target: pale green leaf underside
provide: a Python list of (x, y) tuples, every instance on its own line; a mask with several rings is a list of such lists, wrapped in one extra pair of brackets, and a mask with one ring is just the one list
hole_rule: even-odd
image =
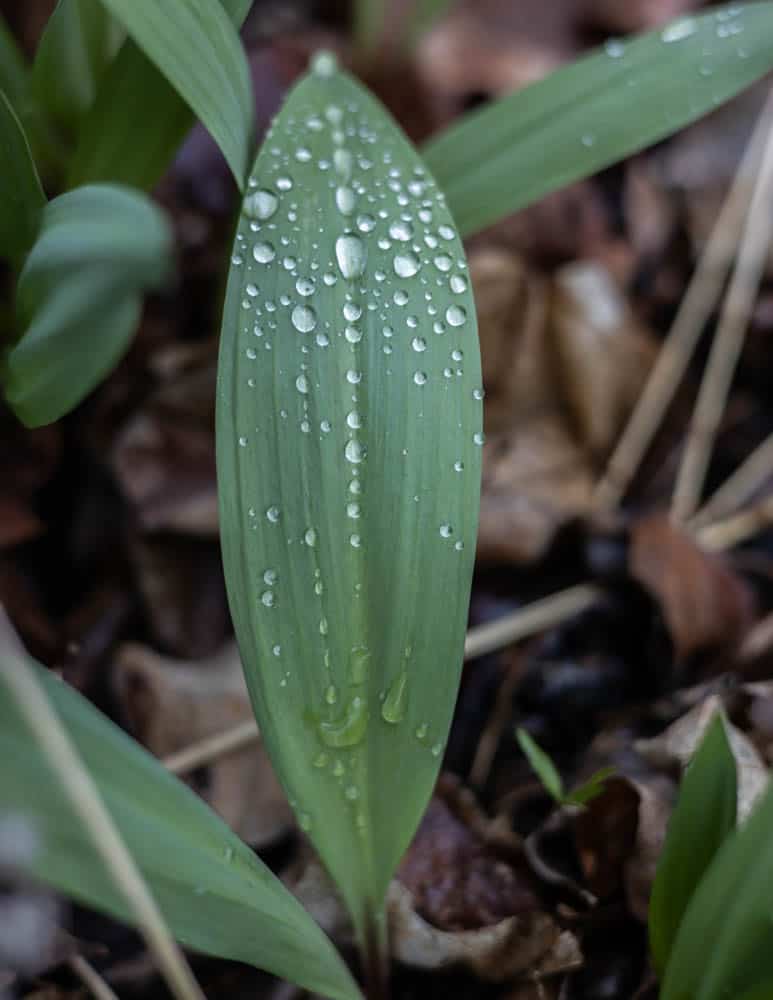
[(45, 198), (22, 126), (6, 96), (0, 88), (0, 256), (17, 257), (26, 251), (35, 238), (45, 202)]
[(170, 275), (172, 238), (168, 225), (161, 211), (141, 193), (117, 186), (95, 185), (77, 189), (50, 201), (43, 211), (40, 233), (24, 265), (17, 288), (17, 321), (22, 336), (6, 356), (4, 375), (5, 396), (21, 420), (34, 427), (57, 419), (78, 403), (111, 370), (125, 350), (137, 324), (144, 292), (161, 284)]
[(773, 67), (773, 3), (765, 2), (719, 8), (701, 16), (685, 18), (659, 31), (628, 40), (613, 40), (602, 50), (565, 67), (535, 84), (463, 118), (425, 146), (422, 153), (445, 193), (462, 235), (471, 234), (554, 191), (591, 174), (671, 134), (739, 92)]
[(325, 56), (291, 93), (255, 164), (236, 239), (225, 308), (219, 371), (217, 434), (222, 543), (231, 607), (251, 695), (266, 744), (301, 821), (341, 888), (362, 932), (363, 909), (377, 909), (392, 873), (427, 803), (441, 760), (458, 686), (476, 535), (480, 482), (482, 395), (476, 323), (463, 250), (442, 197), (419, 157), (381, 106), (348, 76), (334, 72)]
[(125, 0), (101, 0), (124, 26), (136, 43), (172, 84), (218, 143), (240, 188), (244, 184), (253, 142), (253, 105), (249, 72), (245, 54), (235, 27), (221, 3), (215, 0)]
[[(329, 941), (292, 895), (241, 840), (185, 785), (165, 771), (157, 761), (84, 699), (40, 667), (38, 677), (96, 783), (102, 797), (152, 891), (173, 933), (181, 942), (198, 951), (255, 965), (330, 997), (357, 1000), (359, 992)], [(0, 679), (0, 755), (6, 763), (0, 770), (0, 812), (17, 812), (32, 821), (40, 837), (41, 850), (31, 866), (35, 875), (72, 897), (129, 922), (130, 913), (46, 761)]]
[[(194, 122), (194, 114), (161, 72), (146, 56), (132, 39), (127, 39), (115, 59), (102, 78), (95, 102), (82, 122), (75, 151), (68, 165), (68, 187), (100, 181), (122, 183), (149, 189), (156, 183)], [(222, 0), (222, 7), (236, 28), (241, 27), (252, 0)], [(136, 124), (142, 121), (142, 141), (138, 143)]]
[[(661, 994), (661, 1000), (724, 1000), (729, 997), (737, 997), (761, 982), (773, 979), (773, 952), (771, 948), (771, 930), (773, 923), (773, 791), (768, 789), (748, 821), (725, 841), (691, 899), (671, 952)], [(695, 829), (695, 838), (702, 836), (700, 828)]]
[(656, 969), (662, 974), (666, 967), (679, 927), (692, 895), (722, 844), (735, 827), (737, 790), (736, 768), (722, 716), (718, 714), (707, 731), (682, 781), (676, 806), (670, 818), (667, 837), (659, 861), (649, 907), (649, 925), (650, 947)]

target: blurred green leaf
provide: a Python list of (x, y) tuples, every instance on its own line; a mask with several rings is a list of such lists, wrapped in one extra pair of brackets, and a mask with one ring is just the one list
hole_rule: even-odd
[(773, 978), (768, 978), (767, 980), (745, 992), (738, 1000), (771, 1000), (773, 997)]
[[(195, 121), (194, 114), (161, 72), (145, 55), (132, 39), (127, 39), (118, 55), (102, 79), (95, 102), (82, 124), (77, 145), (69, 164), (67, 187), (102, 181), (109, 181), (150, 189), (156, 184)], [(236, 28), (240, 27), (250, 8), (252, 0), (222, 0), (222, 7)], [(137, 141), (136, 123), (142, 120), (142, 142)]]
[[(770, 786), (746, 823), (727, 838), (690, 900), (669, 959), (660, 996), (662, 1000), (721, 1000), (743, 996), (744, 991), (761, 988), (760, 984), (773, 979), (773, 951), (770, 944), (773, 921), (773, 790)], [(704, 819), (694, 829), (693, 846), (699, 850)]]
[(709, 112), (773, 68), (773, 3), (765, 2), (718, 7), (700, 16), (685, 17), (662, 30), (627, 40), (611, 40), (601, 51), (562, 68), (543, 79), (460, 120), (423, 147), (424, 157), (444, 191), (462, 234), (469, 235), (563, 187), (653, 143)]
[(25, 252), (34, 241), (39, 227), (41, 214), (46, 201), (22, 126), (4, 93), (0, 89), (0, 256), (17, 258)]
[(253, 169), (234, 246), (223, 323), (218, 383), (217, 448), (222, 547), (230, 604), (250, 692), (265, 743), (302, 824), (337, 882), (363, 939), (369, 919), (378, 920), (387, 884), (425, 809), (441, 762), (459, 681), (475, 544), (480, 486), (482, 391), (475, 313), (462, 247), (438, 189), (419, 158), (382, 106), (322, 54), (311, 73), (292, 90)]
[(666, 840), (658, 864), (649, 907), (649, 941), (655, 967), (661, 976), (666, 967), (685, 912), (697, 887), (721, 846), (735, 827), (737, 803), (737, 782), (736, 767), (722, 716), (718, 713), (708, 728), (682, 780), (677, 803), (669, 822)]
[(518, 727), (516, 731), (516, 739), (521, 749), (549, 795), (560, 804), (564, 802), (564, 790), (563, 781), (551, 758), (536, 742), (525, 729)]
[(0, 13), (0, 87), (18, 116), (20, 113), (18, 103), (28, 88), (29, 82), (29, 69), (15, 39), (11, 33), (3, 16)]
[(410, 41), (414, 43), (433, 26), (436, 21), (443, 17), (456, 2), (456, 0), (415, 0), (408, 20), (406, 33)]
[(604, 792), (605, 782), (616, 774), (616, 770), (612, 767), (606, 767), (596, 772), (585, 782), (564, 796), (564, 802), (571, 805), (584, 806)]
[[(163, 74), (209, 131), (222, 150), (239, 187), (243, 187), (252, 151), (254, 114), (250, 77), (246, 57), (236, 30), (222, 4), (214, 0), (165, 0), (163, 5), (154, 0), (101, 0), (124, 26), (137, 45)], [(179, 120), (176, 115), (172, 123), (173, 134), (178, 135)]]
[[(149, 885), (172, 932), (185, 945), (202, 952), (259, 966), (316, 992), (343, 1000), (357, 1000), (360, 994), (333, 946), (298, 902), (242, 841), (186, 786), (167, 772), (156, 760), (77, 693), (42, 668), (36, 667), (38, 678), (92, 776), (107, 807)], [(0, 674), (0, 754), (11, 765), (0, 768), (0, 809), (21, 814), (31, 821), (41, 843), (30, 869), (39, 878), (85, 904), (131, 923), (131, 912), (93, 848), (88, 831), (84, 830), (19, 711)]]
[(22, 335), (6, 356), (4, 376), (5, 395), (18, 416), (28, 425), (35, 426), (54, 421), (74, 407), (112, 369), (126, 349), (140, 317), (143, 291), (161, 286), (171, 272), (171, 232), (162, 214), (151, 202), (137, 192), (115, 186), (97, 185), (71, 191), (50, 202), (43, 211), (41, 232), (26, 261), (18, 283), (17, 316)]
[(101, 76), (115, 55), (123, 37), (123, 30), (104, 8), (100, 0), (60, 0), (47, 23), (37, 49), (32, 72), (32, 88), (35, 99), (62, 132), (74, 138), (78, 122), (94, 101)]

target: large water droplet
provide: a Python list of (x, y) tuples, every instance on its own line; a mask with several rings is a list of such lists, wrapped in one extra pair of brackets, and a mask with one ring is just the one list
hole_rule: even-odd
[(339, 186), (336, 190), (335, 197), (337, 209), (344, 215), (350, 215), (354, 212), (356, 205), (356, 196), (353, 190), (347, 186)]
[(462, 275), (453, 275), (449, 280), (449, 286), (452, 292), (456, 294), (461, 294), (467, 290), (467, 281)]
[(367, 251), (363, 242), (359, 237), (352, 235), (344, 235), (337, 238), (335, 245), (335, 251), (337, 263), (343, 277), (349, 280), (355, 279), (362, 276), (366, 268), (367, 256)]
[(311, 64), (312, 71), (318, 76), (324, 78), (329, 78), (337, 71), (338, 65), (336, 56), (331, 52), (327, 50), (322, 50), (313, 57)]
[(404, 669), (392, 683), (382, 704), (381, 713), (384, 720), (392, 724), (397, 724), (404, 718), (407, 704), (407, 696), (408, 680), (407, 673)]
[(248, 195), (244, 201), (244, 213), (251, 218), (263, 221), (270, 219), (276, 212), (278, 205), (278, 198), (273, 192), (267, 189), (260, 189)]
[(351, 344), (357, 344), (362, 338), (362, 333), (360, 329), (352, 326), (347, 326), (344, 331), (345, 339)]
[(259, 242), (253, 248), (253, 256), (256, 262), (266, 264), (274, 260), (276, 256), (275, 250), (272, 244), (267, 242)]
[(423, 338), (419, 337), (414, 337), (411, 343), (413, 350), (420, 353), (425, 351), (427, 346), (426, 342)]
[(294, 327), (300, 332), (306, 333), (311, 331), (316, 327), (317, 321), (317, 316), (313, 308), (309, 306), (297, 305), (293, 310), (291, 318)]
[(354, 696), (347, 704), (343, 717), (338, 720), (328, 722), (324, 721), (319, 724), (319, 733), (322, 740), (328, 747), (342, 748), (354, 746), (361, 742), (367, 729), (367, 709), (365, 700), (359, 696)]
[(446, 320), (450, 326), (457, 327), (461, 326), (466, 322), (467, 316), (466, 310), (460, 306), (456, 305), (451, 305), (446, 311)]
[(347, 442), (344, 451), (346, 459), (353, 464), (358, 464), (362, 462), (366, 454), (365, 450), (361, 443), (353, 439)]
[(310, 277), (306, 278), (299, 278), (296, 283), (296, 290), (298, 294), (304, 297), (308, 297), (314, 294), (316, 284), (315, 279)]
[(356, 303), (347, 301), (344, 305), (343, 310), (343, 315), (348, 322), (355, 322), (362, 316), (362, 308)]
[(394, 239), (402, 242), (406, 242), (411, 240), (413, 236), (413, 229), (409, 222), (399, 220), (392, 223), (389, 228), (389, 235)]
[(420, 267), (420, 262), (416, 255), (412, 253), (400, 254), (395, 255), (393, 262), (394, 271), (399, 277), (408, 278), (416, 275)]

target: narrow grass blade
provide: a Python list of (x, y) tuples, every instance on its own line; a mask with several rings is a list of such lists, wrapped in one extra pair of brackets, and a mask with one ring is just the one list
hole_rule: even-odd
[[(770, 945), (773, 916), (773, 790), (769, 788), (747, 822), (726, 840), (692, 897), (681, 924), (668, 964), (660, 996), (662, 1000), (724, 1000), (729, 997), (738, 997), (763, 982), (773, 979), (773, 952)], [(700, 818), (692, 842), (697, 846), (703, 834)]]
[(610, 40), (603, 50), (564, 67), (543, 80), (466, 117), (429, 142), (422, 152), (445, 193), (462, 234), (471, 234), (559, 188), (599, 170), (671, 134), (728, 99), (773, 68), (773, 2), (759, 2), (717, 8), (701, 16), (688, 16), (659, 31), (628, 40)]
[(0, 89), (0, 256), (17, 258), (24, 253), (35, 240), (44, 206), (46, 201), (23, 128), (4, 93)]
[[(355, 984), (327, 938), (284, 886), (197, 796), (85, 700), (42, 668), (36, 668), (41, 684), (93, 778), (103, 800), (149, 885), (168, 925), (180, 941), (195, 950), (256, 965), (326, 996), (354, 1000), (360, 996)], [(40, 850), (32, 863), (33, 874), (81, 902), (131, 922), (131, 914), (81, 825), (5, 685), (0, 672), (0, 752), (7, 765), (0, 769), (0, 808), (20, 813), (32, 822), (40, 838)]]
[(173, 86), (206, 127), (222, 150), (239, 187), (243, 187), (253, 143), (253, 105), (249, 72), (245, 54), (233, 24), (221, 3), (215, 0), (114, 0), (101, 0), (124, 26), (137, 45)]
[(139, 320), (143, 292), (161, 285), (171, 273), (171, 233), (162, 213), (143, 195), (117, 186), (95, 185), (70, 192), (50, 202), (43, 211), (41, 231), (20, 275), (17, 292), (17, 318), (22, 334), (5, 358), (4, 383), (6, 397), (18, 416), (28, 425), (35, 426), (56, 420), (83, 399), (122, 356)]
[(666, 841), (659, 861), (649, 907), (649, 942), (655, 968), (662, 975), (667, 965), (683, 916), (697, 887), (721, 846), (733, 830), (736, 822), (737, 790), (736, 768), (722, 716), (718, 714), (709, 727), (682, 780), (677, 803), (670, 819)]
[(123, 33), (120, 24), (111, 17), (99, 0), (60, 0), (47, 23), (36, 52), (32, 74), (32, 89), (36, 100), (55, 124), (69, 137), (74, 137), (79, 120), (93, 102), (100, 78), (121, 44)]
[(476, 535), (480, 483), (482, 395), (476, 321), (463, 250), (441, 194), (417, 154), (382, 107), (323, 54), (312, 72), (291, 92), (254, 166), (237, 233), (224, 314), (219, 370), (217, 440), (222, 546), (230, 603), (251, 696), (266, 745), (301, 822), (342, 890), (362, 939), (429, 798), (440, 764), (458, 687)]
[(560, 804), (564, 798), (564, 790), (563, 781), (551, 758), (536, 742), (525, 729), (518, 727), (516, 731), (517, 742), (543, 786), (550, 796)]
[[(132, 39), (127, 39), (103, 78), (94, 104), (82, 122), (76, 147), (69, 164), (67, 187), (73, 187), (90, 183), (109, 181), (149, 189), (157, 183), (195, 119), (192, 111), (159, 69), (145, 55)], [(236, 28), (240, 27), (251, 5), (251, 0), (222, 0), (222, 7)], [(136, 122), (142, 120), (142, 142), (137, 141)]]

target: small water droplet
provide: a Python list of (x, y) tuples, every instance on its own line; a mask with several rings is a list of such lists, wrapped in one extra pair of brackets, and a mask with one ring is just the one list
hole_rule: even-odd
[(319, 752), (313, 760), (313, 766), (318, 769), (327, 766), (327, 764), (329, 759), (327, 754), (323, 751)]
[(336, 275), (331, 272), (327, 272), (323, 274), (323, 281), (326, 286), (331, 287), (335, 285), (337, 281)]
[(439, 757), (441, 753), (443, 748), (441, 743), (435, 743), (431, 748), (431, 753), (433, 757)]
[(338, 697), (338, 693), (336, 687), (331, 684), (326, 688), (325, 695), (325, 700), (327, 704), (332, 706), (337, 703)]
[(267, 242), (262, 242), (256, 244), (253, 248), (253, 256), (256, 262), (266, 264), (274, 260), (276, 256), (275, 250), (272, 244)]
[(698, 25), (694, 18), (682, 18), (669, 25), (662, 31), (661, 36), (662, 41), (666, 43), (671, 43), (679, 41), (689, 37), (696, 32)]
[(461, 362), (463, 359), (463, 352), (459, 349), (454, 349), (451, 353), (451, 358), (456, 362)]
[(415, 276), (418, 272), (420, 267), (420, 263), (418, 257), (412, 253), (400, 254), (395, 255), (393, 262), (394, 271), (399, 277), (406, 278)]
[(281, 653), (281, 645), (277, 644), (275, 644), (272, 648), (272, 652), (275, 657), (280, 657)]
[(304, 297), (308, 297), (314, 294), (316, 283), (314, 278), (308, 277), (300, 278), (296, 281), (296, 290), (298, 294)]
[(302, 812), (298, 814), (298, 822), (300, 829), (304, 832), (309, 832), (312, 827), (311, 819), (308, 813)]
[(325, 347), (329, 345), (329, 339), (326, 333), (321, 332), (316, 335), (315, 339), (318, 346)]
[(272, 523), (278, 523), (280, 516), (280, 509), (276, 506), (270, 506), (266, 511), (266, 516), (268, 520)]
[(291, 190), (293, 186), (293, 181), (291, 177), (287, 176), (280, 176), (277, 180), (277, 186), (279, 190), (285, 192)]
[(408, 674), (404, 669), (392, 683), (382, 704), (381, 713), (384, 720), (391, 724), (397, 724), (404, 718), (407, 705)]
[(399, 289), (394, 292), (393, 301), (396, 305), (401, 306), (406, 305), (409, 300), (408, 294), (403, 289)]
[(266, 590), (261, 595), (261, 603), (266, 607), (272, 607), (275, 602), (275, 596), (272, 590)]
[(366, 213), (359, 216), (356, 221), (356, 224), (359, 231), (366, 234), (372, 232), (376, 224), (375, 218), (371, 215)]
[(304, 536), (304, 540), (307, 546), (314, 547), (316, 544), (317, 537), (316, 532), (312, 527), (306, 530)]
[(306, 147), (299, 147), (295, 153), (295, 159), (299, 162), (305, 163), (310, 160), (312, 155), (310, 150)]
[(346, 373), (346, 380), (351, 384), (359, 384), (362, 377), (362, 373), (353, 369), (349, 369)]
[(337, 263), (343, 277), (348, 280), (356, 279), (364, 274), (367, 261), (367, 253), (365, 245), (359, 237), (352, 235), (344, 235), (337, 238), (335, 245), (335, 251)]
[(346, 512), (348, 517), (352, 519), (358, 519), (360, 516), (360, 507), (359, 503), (351, 502), (346, 505)]
[(309, 390), (309, 383), (307, 377), (302, 374), (297, 377), (295, 381), (296, 389), (302, 394), (307, 394)]
[(351, 785), (346, 788), (345, 793), (346, 798), (350, 801), (355, 801), (359, 798), (359, 794), (358, 790), (355, 785)]
[(453, 275), (449, 280), (449, 286), (452, 292), (456, 294), (464, 293), (467, 289), (467, 281), (462, 275)]
[(620, 39), (610, 38), (605, 42), (604, 47), (606, 54), (612, 58), (621, 58), (625, 52), (625, 44)]
[(423, 338), (419, 337), (414, 337), (411, 343), (413, 350), (420, 353), (425, 351), (427, 346), (426, 342)]
[(483, 389), (475, 388), (472, 393), (474, 399), (478, 401), (482, 401), (485, 394)]
[(358, 412), (353, 410), (348, 413), (346, 418), (346, 422), (348, 426), (352, 429), (357, 429), (361, 427), (361, 417)]
[(421, 740), (425, 739), (428, 732), (428, 726), (426, 722), (422, 722), (416, 729), (415, 734), (417, 739)]
[(454, 229), (447, 225), (441, 225), (438, 229), (438, 233), (441, 238), (448, 241), (453, 239), (455, 235)]
[(352, 326), (347, 326), (344, 331), (345, 339), (351, 344), (357, 344), (362, 338), (362, 333), (360, 329)]
[(453, 267), (453, 260), (450, 256), (443, 254), (445, 255), (439, 255), (434, 258), (434, 264), (436, 268), (442, 272), (447, 272)]
[(248, 442), (247, 438), (244, 436), (240, 436), (238, 439), (238, 443), (240, 447), (246, 447)]
[(333, 158), (334, 167), (339, 174), (347, 181), (351, 174), (353, 163), (352, 153), (348, 150), (339, 148), (334, 151)]
[(224, 858), (227, 863), (231, 863), (234, 858), (234, 848), (228, 845), (224, 850)]
[(362, 490), (361, 484), (358, 479), (352, 479), (348, 485), (348, 491), (354, 495), (360, 495)]
[[(278, 577), (277, 571), (273, 569), (267, 569), (263, 574), (263, 580), (267, 586), (273, 586), (276, 584)], [(270, 521), (273, 518), (269, 517)], [(268, 517), (268, 511), (267, 514)]]
[(413, 381), (417, 386), (421, 386), (425, 385), (427, 381), (427, 374), (421, 371), (416, 371), (413, 376)]
[(361, 538), (359, 534), (352, 534), (349, 539), (350, 545), (354, 548), (361, 548)]
[(245, 198), (243, 207), (246, 215), (250, 218), (265, 221), (271, 218), (275, 213), (278, 207), (278, 198), (273, 192), (267, 189), (260, 189), (250, 194)]
[(462, 551), (464, 547), (464, 543), (460, 540), (459, 540), (454, 544), (454, 549), (457, 551)]
[(293, 310), (291, 317), (293, 326), (300, 332), (306, 333), (311, 331), (316, 327), (317, 321), (317, 317), (316, 313), (312, 307), (303, 305), (297, 305)]
[(475, 432), (473, 435), (473, 441), (475, 445), (481, 446), (485, 443), (485, 435), (481, 432)]
[(399, 220), (392, 223), (389, 228), (389, 235), (394, 239), (402, 242), (406, 242), (411, 240), (413, 236), (413, 229), (409, 222)]
[(440, 535), (444, 538), (449, 538), (453, 535), (453, 530), (450, 524), (446, 523), (440, 524)]
[(329, 627), (327, 619), (323, 617), (319, 622), (319, 631), (320, 635), (324, 636), (328, 634)]
[(338, 65), (336, 56), (331, 52), (327, 50), (322, 50), (313, 57), (311, 64), (311, 68), (315, 75), (324, 78), (329, 78), (337, 71)]
[(329, 420), (323, 419), (320, 423), (320, 429), (322, 433), (328, 433), (332, 430), (332, 426)]
[(343, 307), (343, 314), (345, 319), (349, 322), (355, 322), (362, 316), (362, 308), (357, 303), (351, 302), (346, 302)]

